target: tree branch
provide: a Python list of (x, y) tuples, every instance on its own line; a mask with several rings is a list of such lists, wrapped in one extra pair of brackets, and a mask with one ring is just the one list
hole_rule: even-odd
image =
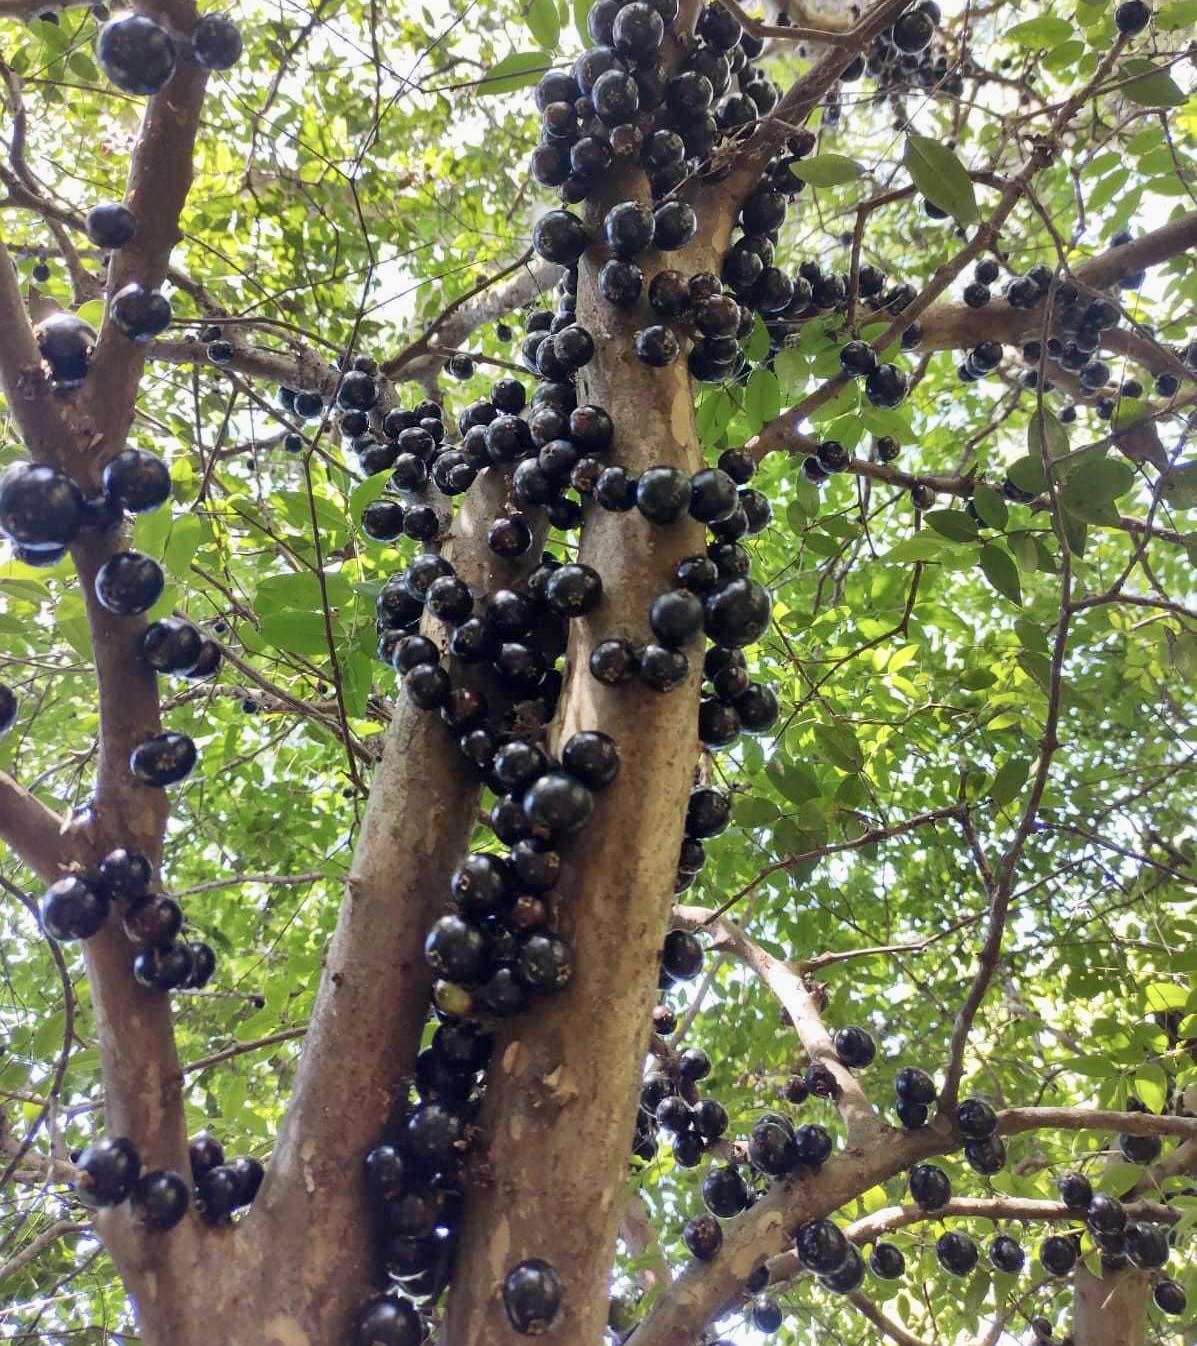
[(8, 1260), (0, 1265), (0, 1284), (2, 1284), (31, 1262), (35, 1260), (48, 1248), (62, 1239), (78, 1233), (88, 1232), (91, 1227), (86, 1224), (63, 1220), (52, 1224), (30, 1242), (25, 1248)]
[(61, 875), (62, 866), (70, 859), (72, 848), (64, 820), (48, 808), (7, 773), (0, 772), (0, 837), (28, 867), (49, 884)]
[(859, 1151), (876, 1142), (881, 1124), (857, 1077), (840, 1062), (831, 1037), (823, 1022), (814, 997), (804, 981), (788, 964), (770, 954), (728, 919), (701, 907), (674, 906), (673, 924), (681, 928), (704, 931), (712, 937), (714, 948), (731, 953), (756, 972), (778, 999), (788, 1015), (810, 1060), (828, 1067), (840, 1088), (837, 1105), (846, 1125), (850, 1144)]

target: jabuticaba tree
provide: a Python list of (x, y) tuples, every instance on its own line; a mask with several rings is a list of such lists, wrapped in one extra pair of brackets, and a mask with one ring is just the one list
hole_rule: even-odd
[(971, 7), (926, 0), (819, 6), (671, 0), (514, 0), (197, 12), (190, 0), (148, 0), (131, 10), (3, 0), (0, 252), (0, 955), (0, 1320), (6, 1340), (133, 1338), (152, 1346), (500, 1346), (521, 1340), (687, 1346), (763, 1340), (1124, 1346), (1191, 1340), (1197, 1291), (1197, 983), (1191, 690), (1197, 667), (1191, 436), (1197, 388), (1192, 2)]

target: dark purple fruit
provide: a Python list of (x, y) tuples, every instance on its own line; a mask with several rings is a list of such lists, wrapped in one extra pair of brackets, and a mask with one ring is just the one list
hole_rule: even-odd
[(589, 667), (592, 677), (607, 686), (615, 686), (626, 682), (635, 676), (639, 663), (635, 648), (625, 640), (613, 638), (599, 642), (592, 651), (589, 658)]
[(795, 1237), (795, 1249), (801, 1264), (804, 1268), (818, 1275), (829, 1275), (843, 1265), (849, 1254), (850, 1245), (842, 1230), (830, 1220), (819, 1219), (805, 1222), (799, 1228)]
[(687, 931), (673, 930), (666, 935), (662, 955), (662, 969), (664, 976), (673, 981), (689, 981), (698, 976), (702, 969), (703, 953), (701, 944), (695, 935)]
[(165, 618), (148, 626), (144, 632), (139, 643), (139, 651), (142, 659), (158, 672), (171, 673), (180, 673), (194, 666), (199, 656), (202, 638), (198, 630), (188, 622), (173, 618)]
[(198, 758), (194, 742), (186, 735), (171, 731), (165, 731), (144, 741), (135, 748), (130, 757), (130, 770), (135, 777), (145, 784), (161, 787), (182, 781), (192, 770)]
[(688, 1220), (683, 1228), (682, 1237), (684, 1244), (693, 1257), (702, 1261), (709, 1261), (718, 1255), (723, 1243), (722, 1229), (717, 1219), (709, 1215), (703, 1215)]
[(124, 916), (123, 927), (126, 934), (132, 941), (158, 947), (165, 947), (173, 943), (182, 929), (183, 919), (183, 910), (174, 899), (162, 894), (157, 894), (145, 898), (129, 906)]
[(1083, 1212), (1087, 1210), (1093, 1198), (1092, 1186), (1085, 1176), (1075, 1171), (1067, 1171), (1059, 1176), (1055, 1183), (1061, 1199), (1069, 1209)]
[(1070, 1273), (1078, 1260), (1077, 1245), (1071, 1237), (1052, 1235), (1044, 1239), (1039, 1248), (1039, 1259), (1044, 1268), (1052, 1275), (1062, 1277)]
[(591, 790), (602, 790), (616, 778), (620, 768), (620, 756), (618, 746), (610, 736), (600, 731), (578, 731), (566, 742), (561, 753), (562, 764), (567, 773), (575, 777)]
[(925, 1210), (931, 1211), (939, 1209), (946, 1205), (951, 1198), (951, 1185), (945, 1172), (936, 1165), (921, 1162), (910, 1169), (908, 1177), (910, 1193), (915, 1203)]
[(579, 259), (590, 240), (585, 225), (579, 217), (566, 210), (554, 210), (546, 213), (535, 223), (532, 239), (535, 250), (545, 260), (563, 265), (571, 265)]
[(937, 1096), (937, 1089), (930, 1075), (916, 1067), (902, 1067), (895, 1076), (895, 1092), (899, 1098), (927, 1106), (935, 1102)]
[(850, 1026), (837, 1031), (834, 1036), (834, 1044), (837, 1055), (842, 1063), (850, 1069), (863, 1069), (871, 1063), (876, 1053), (876, 1046), (870, 1035), (861, 1028)]
[(535, 1258), (522, 1261), (513, 1267), (504, 1278), (502, 1290), (504, 1305), (508, 1319), (515, 1331), (524, 1335), (542, 1335), (550, 1329), (559, 1311), (564, 1293), (562, 1284), (556, 1270), (546, 1261)]
[(139, 1179), (130, 1196), (135, 1217), (148, 1227), (160, 1231), (168, 1230), (178, 1224), (185, 1216), (190, 1200), (190, 1188), (183, 1176), (171, 1170), (156, 1170), (145, 1174)]
[(150, 96), (160, 91), (170, 79), (175, 70), (176, 58), (174, 43), (166, 31), (146, 15), (134, 13), (107, 22), (101, 30), (97, 42), (97, 57), (102, 70), (111, 82), (128, 94)]
[(51, 379), (57, 387), (64, 389), (78, 387), (86, 378), (91, 353), (97, 336), (90, 326), (75, 316), (67, 313), (53, 313), (39, 323), (34, 332), (41, 356), (49, 367)]
[(153, 511), (169, 499), (171, 488), (170, 474), (162, 460), (155, 455), (139, 449), (126, 449), (109, 462), (103, 471), (103, 485), (109, 496), (125, 510), (135, 513)]
[(993, 1135), (997, 1127), (997, 1116), (991, 1105), (981, 1098), (968, 1098), (958, 1104), (956, 1112), (957, 1123), (962, 1135), (969, 1139), (983, 1140)]
[(533, 826), (544, 829), (550, 836), (569, 836), (584, 827), (593, 812), (593, 795), (589, 789), (571, 776), (561, 772), (550, 772), (536, 780), (525, 793), (523, 801), (524, 810)]
[(738, 648), (753, 644), (768, 628), (771, 616), (772, 604), (768, 591), (758, 583), (747, 578), (735, 578), (704, 597), (704, 628), (709, 638), (718, 644)]
[(148, 341), (166, 329), (171, 320), (172, 312), (170, 301), (159, 291), (146, 289), (138, 282), (129, 282), (110, 299), (109, 313), (114, 324), (130, 339), (143, 342)]
[(967, 1234), (957, 1231), (949, 1231), (940, 1236), (936, 1244), (936, 1256), (941, 1266), (951, 1274), (958, 1276), (967, 1275), (975, 1266), (980, 1256), (976, 1244)]
[(710, 787), (700, 787), (691, 793), (686, 816), (686, 835), (703, 839), (715, 836), (724, 831), (730, 821), (731, 805), (728, 796)]
[(712, 1168), (702, 1182), (702, 1195), (704, 1203), (713, 1215), (723, 1218), (731, 1218), (745, 1210), (749, 1203), (749, 1194), (747, 1186), (737, 1168), (730, 1164)]
[(239, 28), (227, 15), (216, 13), (205, 13), (198, 19), (192, 34), (192, 55), (197, 64), (206, 69), (220, 71), (232, 68), (239, 61), (243, 48), (243, 41)]
[(0, 474), (0, 530), (16, 543), (29, 548), (56, 548), (71, 543), (79, 531), (82, 520), (83, 496), (73, 481), (45, 464), (16, 463)]
[(116, 202), (101, 202), (91, 208), (85, 219), (85, 230), (90, 241), (96, 246), (105, 250), (114, 250), (122, 247), (131, 241), (136, 231), (136, 218), (123, 204)]
[(1013, 1238), (1007, 1235), (1000, 1234), (992, 1240), (989, 1251), (989, 1257), (992, 1264), (996, 1269), (1008, 1274), (1019, 1274), (1025, 1263), (1025, 1253), (1020, 1244)]
[(76, 1162), (75, 1190), (78, 1197), (85, 1205), (97, 1209), (116, 1206), (129, 1197), (140, 1174), (141, 1162), (137, 1149), (131, 1141), (125, 1138), (104, 1136), (85, 1148)]
[(882, 1279), (893, 1280), (901, 1277), (905, 1270), (905, 1257), (895, 1245), (879, 1241), (873, 1248), (869, 1261), (869, 1267), (873, 1274)]
[(61, 941), (91, 938), (104, 924), (110, 911), (110, 900), (107, 892), (81, 875), (67, 875), (50, 885), (40, 902), (39, 915), (43, 931), (50, 938)]
[(352, 1346), (419, 1346), (425, 1339), (422, 1319), (411, 1302), (394, 1294), (378, 1294), (367, 1300), (358, 1310), (353, 1323)]
[(119, 615), (134, 615), (147, 611), (160, 598), (164, 585), (164, 576), (158, 563), (150, 557), (135, 551), (123, 551), (117, 553), (101, 566), (95, 577), (94, 586), (96, 597), (105, 609)]

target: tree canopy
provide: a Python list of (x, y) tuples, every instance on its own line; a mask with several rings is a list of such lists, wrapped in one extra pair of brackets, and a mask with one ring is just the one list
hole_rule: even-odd
[[(1054, 1225), (1085, 1229), (1059, 1202), (1056, 1178), (1079, 1168), (1099, 1191), (1150, 1205), (1172, 1231), (1169, 1275), (1197, 1305), (1191, 1229), (1197, 1222), (1197, 939), (1192, 694), (1197, 668), (1194, 406), (1197, 400), (1194, 0), (1159, 4), (1142, 32), (1120, 36), (1107, 0), (980, 5), (945, 3), (927, 61), (821, 77), (837, 43), (765, 37), (759, 64), (811, 135), (781, 168), (799, 180), (774, 255), (785, 276), (845, 276), (846, 298), (786, 320), (758, 312), (739, 337), (744, 362), (726, 378), (691, 381), (698, 450), (708, 462), (746, 445), (772, 518), (742, 541), (774, 607), (747, 667), (781, 702), (776, 725), (679, 767), (732, 798), (731, 827), (706, 843), (707, 864), (674, 899), (673, 923), (702, 935), (703, 973), (664, 994), (677, 1024), (651, 1040), (657, 1069), (698, 1048), (712, 1063), (697, 1089), (729, 1113), (722, 1162), (768, 1110), (826, 1126), (848, 1154), (853, 1098), (795, 1100), (823, 1029), (866, 1028), (878, 1058), (851, 1078), (892, 1125), (895, 1072), (912, 1066), (1012, 1114), (1001, 1171), (982, 1175), (956, 1150), (938, 1157), (960, 1205), (935, 1219), (893, 1216), (908, 1196), (905, 1171), (846, 1190), (834, 1216), (868, 1251), (881, 1233), (905, 1255), (905, 1275), (840, 1296), (794, 1264), (774, 1269), (779, 1342), (1027, 1342), (1040, 1316), (1064, 1336), (1074, 1319), (1074, 1278), (996, 1270), (987, 1255), (994, 1234), (1014, 1234), (1033, 1253)], [(160, 562), (166, 585), (145, 620), (182, 616), (223, 651), (214, 680), (159, 679), (162, 724), (194, 740), (199, 764), (166, 798), (160, 881), (218, 960), (207, 986), (171, 997), (185, 1127), (269, 1164), (293, 1090), (330, 945), (387, 739), (404, 712), (402, 680), (379, 655), (378, 594), (428, 543), (368, 536), (361, 514), (389, 488), (387, 471), (364, 475), (332, 412), (344, 357), (372, 357), (389, 406), (440, 401), (448, 428), (503, 376), (534, 384), (523, 342), (560, 299), (560, 270), (530, 248), (534, 222), (559, 201), (528, 172), (539, 135), (535, 84), (592, 45), (586, 0), (324, 1), (241, 8), (242, 59), (209, 75), (202, 107), (176, 74), (147, 133), (145, 98), (120, 91), (96, 65), (101, 12), (5, 0), (0, 232), (32, 323), (63, 309), (108, 333), (115, 261), (83, 229), (94, 203), (125, 198), (130, 161), (153, 167), (138, 200), (183, 206), (157, 242), (172, 319), (126, 369), (119, 351), (83, 385), (104, 447), (147, 449), (169, 467), (170, 502), (128, 521), (126, 544)], [(126, 1283), (70, 1184), (71, 1158), (101, 1132), (106, 1091), (117, 1089), (98, 959), (44, 937), (36, 909), (44, 884), (41, 806), (85, 833), (97, 814), (105, 729), (120, 716), (119, 664), (96, 696), (105, 642), (71, 554), (48, 565), (0, 541), (0, 676), (19, 702), (0, 760), (0, 1327), (13, 1342), (138, 1340)], [(756, 1343), (752, 1295), (696, 1290), (699, 1320), (653, 1318), (706, 1273), (682, 1242), (712, 1166), (678, 1164), (664, 1130), (654, 1152), (618, 1173), (621, 1235), (611, 1276), (615, 1326), (648, 1346), (700, 1337), (720, 1309), (723, 1337)], [(1067, 285), (1110, 306), (1091, 361), (1069, 370), (1048, 354)], [(440, 846), (439, 785), (412, 766), (403, 823), (374, 844), (422, 855)], [(840, 364), (846, 342), (879, 339), (909, 384), (899, 405), (879, 406)], [(1159, 1159), (1084, 1118), (1141, 1106), (1175, 1122)], [(46, 460), (9, 374), (0, 464)], [(400, 964), (372, 993), (425, 1020), (427, 984)], [(944, 1272), (935, 1243), (948, 1230), (972, 1234), (986, 1253), (964, 1280)], [(731, 139), (694, 177), (714, 201), (752, 152)], [(851, 27), (860, 11), (766, 5), (767, 23)], [(469, 848), (496, 851), (489, 786), (456, 825)], [(618, 743), (624, 762), (663, 751), (649, 723), (660, 697)], [(1147, 1340), (1192, 1341), (1192, 1322), (1147, 1306)], [(615, 381), (631, 358), (616, 324), (594, 336)], [(551, 531), (548, 552), (571, 560), (596, 506), (583, 524)], [(635, 390), (613, 412), (621, 442), (637, 442)], [(1038, 267), (1047, 279), (1025, 307), (1004, 289)], [(189, 32), (190, 3), (137, 6)], [(584, 1151), (592, 1114), (576, 1109), (558, 1122)], [(323, 397), (306, 420), (279, 386)], [(1021, 1109), (1070, 1109), (1051, 1125), (1016, 1118)], [(974, 306), (985, 259), (995, 262), (989, 302)], [(351, 1091), (320, 1104), (333, 1114), (365, 1106)], [(344, 1185), (356, 1184), (361, 1154), (338, 1157)], [(1084, 1265), (1101, 1277), (1101, 1251), (1085, 1234)], [(567, 727), (589, 729), (584, 689)]]

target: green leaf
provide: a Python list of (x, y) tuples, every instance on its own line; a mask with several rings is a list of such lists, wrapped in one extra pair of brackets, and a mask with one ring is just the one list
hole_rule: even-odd
[(816, 188), (828, 187), (851, 181), (863, 175), (866, 169), (856, 161), (838, 153), (826, 153), (791, 163), (790, 170), (796, 177)]
[(555, 0), (527, 0), (525, 7), (525, 20), (533, 35), (543, 48), (550, 50), (556, 47), (560, 38), (561, 23)]
[(573, 0), (572, 10), (576, 29), (584, 46), (590, 46), (593, 40), (590, 35), (587, 24), (588, 15), (596, 0)]
[(996, 773), (990, 792), (994, 803), (1001, 810), (1017, 797), (1026, 781), (1030, 765), (1028, 758), (1008, 758)]
[(478, 81), (477, 90), (478, 95), (491, 95), (509, 92), (535, 84), (549, 67), (550, 61), (543, 51), (511, 53), (496, 64)]
[(70, 646), (84, 659), (90, 661), (93, 656), (90, 630), (83, 598), (78, 592), (72, 590), (63, 594), (56, 606), (55, 613), (56, 626)]
[[(1028, 454), (1039, 461), (1046, 447), (1047, 457), (1053, 460), (1067, 453), (1069, 448), (1068, 432), (1060, 421), (1047, 407), (1043, 406), (1035, 410), (1028, 423), (1027, 434)], [(1046, 489), (1046, 481), (1038, 490)]]
[(1135, 476), (1133, 469), (1123, 461), (1103, 457), (1082, 462), (1065, 480), (1059, 492), (1061, 504), (1068, 511), (1085, 521), (1094, 523), (1117, 522), (1118, 514), (1112, 505), (1115, 499), (1126, 492), (1134, 484)]
[(840, 723), (816, 725), (814, 732), (815, 740), (828, 760), (834, 765), (845, 771), (853, 773), (860, 771), (864, 764), (864, 756), (855, 733), (850, 726)]
[(819, 797), (821, 793), (820, 785), (815, 773), (809, 768), (799, 763), (776, 760), (767, 768), (767, 774), (780, 793), (791, 803), (799, 805)]
[(1052, 15), (1044, 15), (1015, 25), (1007, 30), (1004, 37), (1027, 48), (1045, 48), (1054, 46), (1068, 39), (1073, 33), (1072, 25), (1066, 20)]
[(1046, 489), (1046, 480), (1042, 463), (1037, 454), (1033, 456), (1029, 455), (1015, 460), (1007, 470), (1007, 476), (1011, 483), (1020, 490), (1035, 496), (1042, 494)]
[(978, 482), (974, 488), (973, 501), (975, 510), (984, 524), (1003, 531), (1008, 523), (1009, 513), (1007, 505), (1001, 494), (984, 482)]
[(163, 565), (169, 573), (181, 579), (187, 578), (192, 560), (202, 540), (203, 526), (196, 514), (187, 513), (179, 516), (174, 521), (163, 555)]
[(975, 223), (979, 218), (974, 186), (965, 168), (954, 152), (938, 140), (925, 136), (910, 134), (906, 140), (903, 161), (917, 189), (935, 205), (949, 213), (963, 226)]
[(745, 412), (758, 429), (780, 413), (781, 406), (780, 389), (777, 377), (770, 369), (758, 368), (752, 374), (745, 390), (744, 403)]
[(1136, 58), (1123, 63), (1122, 74), (1139, 76), (1121, 86), (1120, 93), (1133, 102), (1149, 107), (1164, 106), (1173, 107), (1182, 105), (1186, 100), (1186, 95), (1169, 74), (1165, 67), (1156, 67), (1151, 61), (1141, 58)]
[(767, 355), (770, 343), (769, 331), (759, 314), (755, 316), (752, 330), (743, 344), (744, 353), (751, 362), (758, 363)]
[(1098, 1175), (1095, 1184), (1096, 1189), (1101, 1192), (1122, 1196), (1134, 1188), (1142, 1177), (1144, 1171), (1142, 1166), (1124, 1162), (1113, 1163)]
[(302, 612), (285, 609), (264, 615), (261, 620), (261, 635), (270, 644), (280, 649), (306, 656), (327, 655), (328, 649), (323, 615), (315, 612)]
[(1187, 510), (1197, 507), (1197, 459), (1177, 465), (1165, 476), (1161, 489), (1161, 496), (1173, 510)]
[(943, 509), (930, 511), (924, 517), (929, 526), (943, 536), (957, 542), (966, 543), (975, 541), (978, 536), (978, 524), (962, 510)]
[(1169, 4), (1156, 11), (1154, 22), (1158, 31), (1174, 31), (1184, 29), (1197, 24), (1197, 0), (1177, 0), (1177, 3)]
[(981, 548), (978, 563), (989, 583), (1002, 595), (1018, 606), (1022, 604), (1021, 589), (1017, 568), (1009, 553), (1004, 547), (996, 543), (990, 543)]

